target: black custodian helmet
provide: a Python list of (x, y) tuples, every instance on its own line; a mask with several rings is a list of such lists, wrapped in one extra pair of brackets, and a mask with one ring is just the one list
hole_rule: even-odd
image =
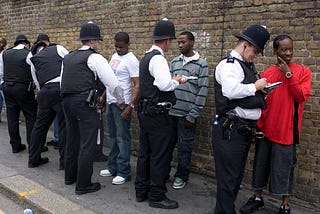
[(99, 26), (91, 21), (89, 21), (89, 22), (82, 25), (80, 32), (80, 36), (78, 40), (83, 41), (93, 39), (97, 39), (103, 41), (102, 36), (101, 38), (100, 30)]
[(157, 40), (172, 39), (176, 39), (175, 32), (175, 28), (174, 24), (170, 21), (167, 19), (165, 18), (159, 21), (158, 21), (155, 27), (153, 35), (151, 38), (153, 40)]
[(31, 44), (30, 43), (27, 38), (26, 36), (21, 34), (22, 35), (18, 35), (15, 40), (14, 45), (15, 46), (19, 44), (21, 42), (26, 42), (27, 44)]
[(240, 35), (234, 35), (239, 39), (243, 39), (247, 41), (260, 51), (263, 55), (263, 51), (264, 49), (267, 45), (270, 38), (270, 35), (266, 28), (266, 27), (259, 25), (255, 24), (250, 26)]

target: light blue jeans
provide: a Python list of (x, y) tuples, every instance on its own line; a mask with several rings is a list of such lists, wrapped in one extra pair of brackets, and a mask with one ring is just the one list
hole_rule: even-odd
[(131, 167), (130, 163), (131, 149), (131, 137), (130, 130), (131, 116), (125, 120), (121, 118), (121, 114), (123, 110), (117, 107), (116, 104), (107, 104), (107, 141), (110, 147), (110, 151), (108, 159), (108, 170), (114, 175), (121, 176), (127, 180), (131, 180)]

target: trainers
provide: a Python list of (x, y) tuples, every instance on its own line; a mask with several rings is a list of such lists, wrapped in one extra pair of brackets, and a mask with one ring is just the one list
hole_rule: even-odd
[(184, 188), (184, 187), (186, 184), (186, 182), (181, 179), (182, 178), (176, 177), (173, 184), (173, 188), (176, 189), (180, 189)]
[(100, 176), (107, 177), (111, 177), (112, 175), (112, 173), (107, 169), (103, 170), (100, 171)]
[(286, 205), (281, 205), (281, 207), (279, 209), (279, 214), (290, 214), (290, 208), (288, 204)]
[(116, 176), (112, 181), (112, 184), (116, 185), (120, 185), (125, 183), (126, 181), (126, 179), (120, 176)]
[(261, 200), (257, 200), (255, 199), (256, 197), (254, 194), (240, 209), (240, 212), (244, 214), (249, 214), (255, 211), (260, 210), (264, 208), (264, 204), (263, 199), (261, 196)]

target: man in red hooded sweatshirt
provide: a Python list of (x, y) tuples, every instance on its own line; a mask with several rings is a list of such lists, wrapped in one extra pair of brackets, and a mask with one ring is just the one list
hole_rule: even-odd
[(289, 197), (292, 193), (293, 187), (294, 168), (296, 164), (296, 146), (299, 142), (299, 138), (301, 129), (304, 104), (311, 94), (311, 72), (309, 68), (303, 65), (291, 62), (293, 54), (293, 41), (291, 37), (287, 35), (278, 35), (273, 42), (273, 48), (274, 52), (277, 57), (277, 63), (263, 71), (261, 77), (266, 78), (268, 83), (283, 82), (280, 86), (275, 88), (266, 98), (267, 108), (263, 110), (260, 118), (257, 122), (257, 126), (262, 132), (260, 138), (256, 143), (253, 171), (253, 179), (252, 184), (255, 194), (240, 209), (241, 213), (251, 213), (257, 210), (264, 208), (264, 204), (262, 196), (262, 191), (267, 185), (269, 180), (269, 191), (274, 194), (282, 196), (282, 203), (279, 210), (279, 214), (290, 214), (290, 209), (288, 203)]

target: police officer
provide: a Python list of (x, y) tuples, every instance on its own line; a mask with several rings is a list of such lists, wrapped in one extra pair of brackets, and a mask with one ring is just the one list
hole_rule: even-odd
[(154, 40), (154, 44), (147, 52), (140, 62), (139, 68), (140, 84), (138, 107), (138, 117), (140, 125), (140, 144), (137, 165), (137, 174), (135, 183), (136, 197), (136, 202), (143, 202), (149, 198), (149, 206), (158, 208), (169, 209), (173, 209), (178, 207), (178, 203), (166, 197), (165, 193), (167, 192), (166, 183), (166, 177), (169, 172), (171, 156), (172, 156), (171, 149), (174, 143), (174, 133), (172, 120), (168, 113), (171, 107), (175, 102), (175, 96), (173, 90), (178, 87), (179, 83), (184, 83), (180, 76), (175, 76), (171, 78), (169, 67), (167, 62), (164, 56), (164, 52), (168, 51), (175, 36), (175, 28), (173, 23), (167, 19), (163, 19), (156, 24), (152, 38)]
[(17, 153), (26, 149), (26, 145), (21, 143), (21, 139), (19, 131), (19, 120), (21, 109), (25, 117), (26, 124), (27, 142), (29, 146), (32, 129), (36, 120), (37, 104), (35, 97), (33, 83), (30, 68), (28, 61), (30, 43), (25, 35), (18, 35), (14, 43), (14, 47), (3, 52), (0, 57), (0, 76), (3, 74), (4, 83), (2, 88), (6, 102), (6, 106), (8, 129), (13, 153)]
[(65, 154), (65, 184), (69, 185), (76, 182), (75, 194), (83, 194), (98, 191), (100, 188), (100, 182), (92, 183), (91, 178), (93, 171), (94, 148), (97, 141), (98, 131), (100, 126), (99, 115), (95, 106), (95, 102), (97, 81), (99, 80), (113, 92), (118, 101), (117, 104), (120, 107), (124, 106), (123, 92), (116, 77), (106, 59), (101, 55), (96, 52), (102, 40), (99, 26), (92, 22), (88, 22), (81, 27), (79, 40), (84, 44), (80, 49), (74, 51), (65, 56), (63, 63), (61, 86), (61, 91), (63, 95), (63, 99), (62, 104), (66, 119), (67, 134), (67, 138)]
[(253, 60), (261, 54), (262, 54), (265, 46), (270, 37), (269, 33), (263, 26), (257, 25), (251, 25), (241, 34), (236, 36), (239, 40), (236, 46), (227, 57), (218, 64), (215, 71), (215, 91), (216, 111), (219, 117), (219, 121), (213, 127), (212, 141), (213, 145), (217, 180), (217, 198), (216, 202), (215, 213), (236, 213), (234, 203), (236, 199), (243, 176), (248, 153), (255, 131), (255, 121), (260, 117), (261, 109), (265, 107), (265, 95), (262, 91), (267, 84), (265, 77), (257, 80), (257, 75), (254, 67)]
[[(52, 123), (56, 115), (58, 115), (59, 127), (60, 158), (59, 163), (59, 169), (64, 170), (64, 151), (66, 134), (65, 129), (65, 120), (61, 104), (60, 87), (60, 77), (63, 57), (69, 52), (63, 46), (50, 43), (48, 35), (40, 34), (38, 38), (42, 37), (46, 40), (39, 41), (32, 47), (33, 57), (31, 57), (31, 70), (34, 82), (39, 91), (37, 94), (38, 109), (36, 122), (32, 132), (29, 153), (29, 158), (28, 167), (33, 168), (46, 163), (49, 161), (47, 157), (41, 159), (41, 150), (45, 142), (48, 130)], [(37, 52), (38, 47), (40, 47), (40, 51)]]

